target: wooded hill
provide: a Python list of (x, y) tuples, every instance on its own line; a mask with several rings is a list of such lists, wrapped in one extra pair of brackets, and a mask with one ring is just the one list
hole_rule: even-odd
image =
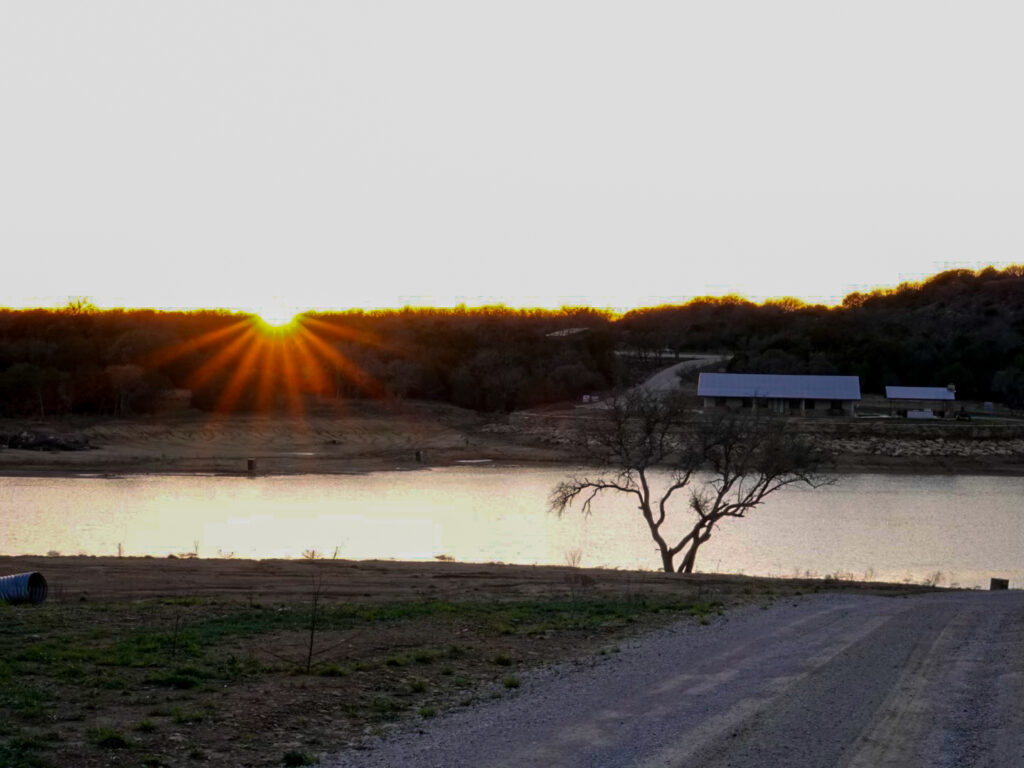
[(809, 306), (793, 298), (756, 305), (737, 297), (701, 298), (684, 305), (637, 310), (616, 320), (616, 333), (623, 343), (650, 349), (661, 347), (683, 350), (726, 350), (736, 353), (729, 369), (736, 372), (859, 375), (863, 392), (882, 394), (885, 385), (956, 386), (959, 399), (992, 399), (1024, 405), (1024, 265), (1003, 269), (949, 270), (919, 283), (906, 283), (894, 288), (847, 295), (840, 307)]
[(510, 410), (569, 399), (630, 383), (660, 351), (727, 351), (735, 353), (731, 371), (860, 375), (863, 391), (881, 393), (886, 384), (942, 386), (956, 384), (959, 399), (996, 399), (1024, 408), (1024, 265), (999, 270), (951, 270), (921, 282), (847, 296), (840, 307), (811, 306), (791, 298), (756, 304), (735, 296), (699, 298), (682, 305), (635, 310), (620, 317), (596, 309), (515, 310), (502, 307), (323, 313), (305, 316), (294, 333), (269, 332), (251, 316), (213, 311), (98, 310), (79, 300), (60, 310), (0, 310), (0, 414), (11, 416), (43, 416), (68, 413), (111, 414), (145, 413), (168, 407), (175, 390), (191, 390), (191, 405), (206, 410), (268, 410), (297, 407), (310, 396), (333, 398), (421, 398), (482, 410)]

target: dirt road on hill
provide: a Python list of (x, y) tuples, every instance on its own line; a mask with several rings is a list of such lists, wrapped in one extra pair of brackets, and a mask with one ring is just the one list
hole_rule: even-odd
[(656, 373), (642, 383), (636, 388), (652, 394), (670, 392), (678, 390), (680, 386), (679, 376), (683, 373), (710, 367), (720, 363), (726, 363), (733, 355), (691, 355), (687, 360), (668, 367)]
[(897, 599), (833, 594), (779, 601), (766, 611), (753, 607), (731, 612), (707, 626), (684, 623), (642, 639), (587, 668), (554, 668), (525, 678), (518, 696), (434, 720), (421, 728), (338, 756), (324, 763), (335, 768), (367, 768), (406, 765), (422, 768), (551, 768), (726, 768), (937, 768), (1021, 768), (1024, 757), (1024, 592), (934, 594)]

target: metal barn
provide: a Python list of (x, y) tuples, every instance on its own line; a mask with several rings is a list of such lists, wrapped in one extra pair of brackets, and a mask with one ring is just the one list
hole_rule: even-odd
[(698, 382), (698, 396), (703, 398), (704, 408), (766, 408), (774, 412), (804, 415), (855, 415), (857, 403), (861, 400), (859, 377), (855, 376), (701, 373)]

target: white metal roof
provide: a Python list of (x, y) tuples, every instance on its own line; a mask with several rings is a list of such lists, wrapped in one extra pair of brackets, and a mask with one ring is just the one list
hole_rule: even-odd
[(752, 374), (714, 373), (701, 373), (698, 382), (698, 395), (709, 397), (751, 397), (766, 398), (838, 400), (861, 400), (859, 377), (851, 376)]
[(955, 400), (955, 392), (943, 387), (920, 387), (886, 386), (886, 396), (888, 399), (933, 400), (951, 401)]

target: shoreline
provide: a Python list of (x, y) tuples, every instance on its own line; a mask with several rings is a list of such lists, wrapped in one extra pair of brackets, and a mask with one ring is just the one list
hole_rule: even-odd
[[(91, 447), (83, 450), (34, 450), (0, 447), (0, 477), (35, 477), (122, 476), (143, 474), (250, 477), (292, 475), (340, 475), (478, 465), (501, 468), (587, 465), (586, 459), (577, 448), (573, 422), (562, 412), (497, 417), (423, 403), (407, 403), (395, 408), (309, 414), (300, 419), (242, 414), (225, 417), (194, 413), (127, 419), (24, 421), (0, 420), (0, 433), (29, 431), (82, 441)], [(963, 438), (933, 436), (926, 428), (912, 432), (905, 423), (884, 434), (849, 434), (831, 434), (816, 423), (796, 426), (836, 457), (830, 474), (981, 475), (1024, 477), (1024, 439), (1018, 436)], [(247, 471), (248, 459), (255, 459), (255, 472)]]
[[(251, 478), (314, 475), (357, 476), (385, 472), (413, 472), (453, 468), (530, 469), (550, 467), (589, 467), (586, 462), (569, 454), (557, 457), (533, 458), (518, 456), (485, 457), (475, 454), (462, 457), (443, 457), (417, 463), (403, 454), (390, 457), (348, 457), (342, 460), (332, 457), (310, 457), (306, 462), (280, 456), (258, 456), (255, 472), (245, 469), (247, 457), (171, 462), (141, 457), (135, 459), (92, 462), (33, 461), (31, 456), (19, 457), (5, 456), (6, 450), (0, 456), (0, 478), (36, 477), (75, 478), (110, 478), (132, 476), (234, 477)], [(843, 455), (826, 474), (838, 476), (861, 474), (924, 476), (966, 475), (971, 476), (1024, 477), (1024, 460), (1014, 456), (930, 457), (906, 457)]]

